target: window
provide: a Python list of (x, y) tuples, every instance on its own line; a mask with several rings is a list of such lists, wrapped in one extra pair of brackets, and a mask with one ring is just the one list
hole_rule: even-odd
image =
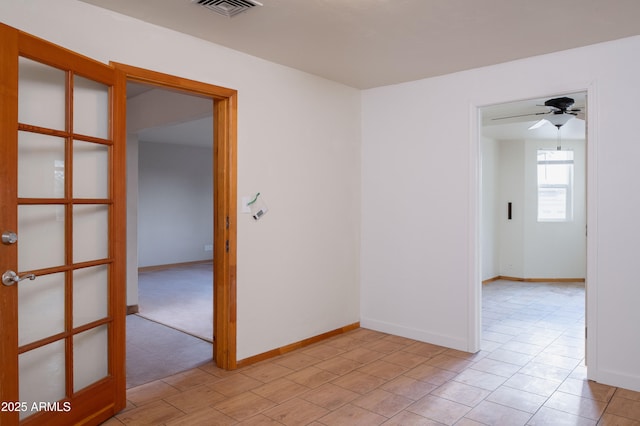
[(573, 176), (574, 158), (573, 151), (543, 150), (538, 150), (537, 159), (538, 208), (538, 222), (559, 221), (569, 221), (573, 220)]

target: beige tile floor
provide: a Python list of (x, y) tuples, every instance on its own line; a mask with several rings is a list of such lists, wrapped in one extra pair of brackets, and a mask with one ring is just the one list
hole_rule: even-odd
[(345, 425), (569, 425), (640, 425), (640, 393), (587, 381), (584, 360), (584, 287), (576, 284), (517, 283), (499, 281), (483, 286), (483, 332), (482, 351), (471, 354), (362, 328), (261, 363), (230, 372), (206, 365), (131, 389), (127, 392), (128, 407), (105, 425)]

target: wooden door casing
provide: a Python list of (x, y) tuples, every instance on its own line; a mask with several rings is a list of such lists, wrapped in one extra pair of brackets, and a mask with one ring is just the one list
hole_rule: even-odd
[[(214, 352), (213, 357), (218, 367), (230, 370), (237, 368), (236, 349), (236, 305), (237, 195), (236, 185), (237, 163), (237, 90), (213, 85), (119, 63), (112, 63), (118, 72), (118, 79), (161, 87), (211, 99), (213, 104), (214, 148), (213, 166), (214, 170), (214, 236)], [(117, 85), (122, 92), (118, 97), (117, 109), (121, 115), (120, 121), (126, 120), (126, 85)], [(126, 138), (126, 128), (116, 129), (121, 132), (120, 138)]]

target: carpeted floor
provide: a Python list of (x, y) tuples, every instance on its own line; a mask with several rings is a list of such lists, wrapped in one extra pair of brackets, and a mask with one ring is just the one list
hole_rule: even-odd
[(139, 272), (139, 316), (165, 325), (211, 342), (213, 341), (213, 263), (204, 263), (167, 269), (143, 272)]
[(213, 358), (213, 346), (211, 342), (213, 334), (213, 281), (212, 264), (208, 263), (139, 273), (139, 304), (140, 314), (127, 315), (127, 388), (134, 387), (212, 362)]
[(126, 375), (127, 389), (147, 383), (213, 362), (213, 347), (211, 343), (141, 317), (137, 315), (127, 315), (127, 336)]

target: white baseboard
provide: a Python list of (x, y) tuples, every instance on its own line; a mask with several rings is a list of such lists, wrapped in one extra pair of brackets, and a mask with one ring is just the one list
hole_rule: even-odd
[(640, 376), (634, 376), (624, 375), (618, 372), (608, 371), (594, 371), (590, 368), (588, 368), (588, 379), (606, 385), (613, 386), (630, 390), (640, 392)]
[(468, 351), (468, 343), (466, 340), (444, 335), (437, 334), (427, 331), (395, 324), (367, 318), (361, 318), (360, 323), (360, 327), (408, 338), (423, 342), (437, 345), (462, 351)]

